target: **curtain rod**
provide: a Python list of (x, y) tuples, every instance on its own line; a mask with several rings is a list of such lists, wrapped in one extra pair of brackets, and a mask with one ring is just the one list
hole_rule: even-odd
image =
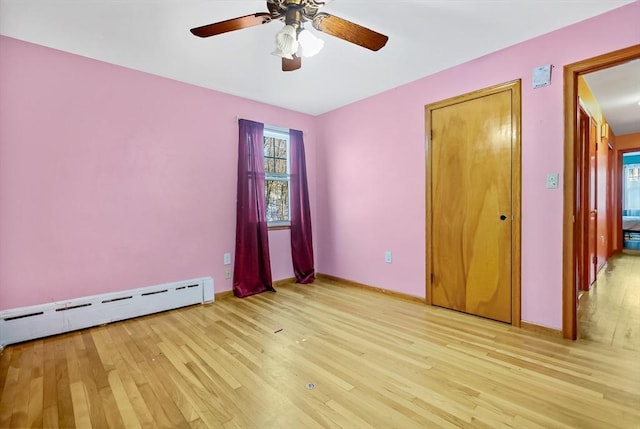
[[(268, 124), (264, 124), (266, 129), (273, 131), (280, 132), (288, 132), (291, 128)], [(235, 117), (234, 115), (234, 120), (237, 124), (238, 123), (240, 119), (245, 119), (247, 118), (242, 118), (237, 115)], [(302, 129), (303, 135), (307, 135), (308, 133)], [(260, 121), (253, 121), (256, 122), (262, 122)], [(252, 119), (247, 119), (250, 120)]]

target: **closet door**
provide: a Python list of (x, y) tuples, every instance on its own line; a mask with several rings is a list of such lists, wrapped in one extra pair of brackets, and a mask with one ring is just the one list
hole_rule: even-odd
[(514, 138), (517, 134), (512, 116), (520, 109), (514, 109), (514, 96), (512, 88), (501, 91), (475, 94), (467, 99), (456, 99), (451, 103), (430, 110), (429, 181), (431, 199), (429, 203), (428, 252), (430, 260), (431, 300), (432, 304), (510, 323), (512, 319), (512, 246), (513, 186), (512, 179)]

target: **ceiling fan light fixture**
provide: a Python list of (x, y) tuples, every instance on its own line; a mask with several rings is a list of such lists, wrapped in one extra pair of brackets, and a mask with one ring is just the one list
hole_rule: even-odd
[(190, 30), (193, 35), (204, 38), (270, 23), (275, 21), (284, 22), (284, 26), (275, 36), (275, 48), (272, 54), (281, 58), (282, 71), (288, 72), (300, 69), (302, 57), (310, 57), (316, 55), (324, 46), (324, 41), (316, 37), (314, 33), (305, 30), (303, 26), (307, 23), (317, 31), (365, 48), (371, 51), (377, 51), (386, 45), (388, 40), (387, 36), (342, 18), (320, 11), (325, 5), (334, 0), (266, 0), (267, 12), (259, 12), (200, 26)]
[(306, 29), (302, 29), (298, 35), (298, 39), (297, 39), (301, 49), (301, 53), (303, 57), (311, 57), (316, 55), (322, 49), (324, 45), (324, 41), (315, 36), (313, 33)]
[(276, 34), (276, 48), (272, 54), (283, 58), (292, 59), (294, 54), (298, 51), (299, 45), (296, 36), (297, 31), (295, 27), (291, 25), (285, 25), (283, 29)]

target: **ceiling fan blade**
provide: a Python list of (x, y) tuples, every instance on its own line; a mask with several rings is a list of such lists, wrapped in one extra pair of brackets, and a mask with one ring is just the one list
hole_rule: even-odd
[(371, 50), (376, 52), (385, 45), (389, 37), (376, 32), (367, 28), (341, 18), (325, 13), (318, 13), (313, 19), (313, 27), (318, 30)]
[(293, 71), (297, 70), (301, 68), (301, 58), (294, 54), (292, 59), (282, 58), (282, 71)]
[(231, 19), (203, 26), (191, 29), (191, 33), (199, 37), (208, 37), (228, 32), (263, 24), (270, 22), (272, 18), (271, 13), (256, 13), (254, 14)]

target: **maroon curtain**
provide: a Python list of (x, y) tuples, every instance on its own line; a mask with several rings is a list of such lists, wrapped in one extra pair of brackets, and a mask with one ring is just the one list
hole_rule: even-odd
[(236, 232), (235, 262), (233, 281), (233, 292), (236, 297), (245, 297), (269, 290), (273, 291), (269, 253), (268, 234), (265, 205), (265, 178), (263, 158), (263, 136), (264, 124), (241, 119), (239, 123), (238, 180), (237, 195)]
[(291, 214), (291, 248), (293, 265), (296, 282), (304, 284), (312, 283), (315, 277), (311, 222), (308, 191), (303, 133), (297, 130), (290, 130), (290, 172), (291, 194), (290, 208)]

